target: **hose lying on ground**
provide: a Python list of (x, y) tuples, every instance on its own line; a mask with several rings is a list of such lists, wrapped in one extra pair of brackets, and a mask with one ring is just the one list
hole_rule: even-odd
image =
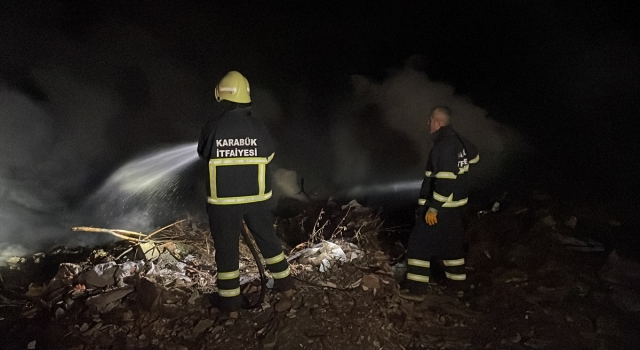
[(266, 292), (267, 286), (266, 287), (267, 282), (264, 267), (260, 260), (258, 253), (255, 248), (249, 234), (249, 230), (247, 226), (243, 225), (242, 235), (243, 239), (248, 247), (255, 261), (260, 274), (261, 286), (260, 295), (258, 300), (254, 304), (250, 304), (248, 298), (243, 295), (243, 299), (244, 298), (247, 305), (249, 305), (244, 308), (251, 309), (256, 308), (263, 303)]

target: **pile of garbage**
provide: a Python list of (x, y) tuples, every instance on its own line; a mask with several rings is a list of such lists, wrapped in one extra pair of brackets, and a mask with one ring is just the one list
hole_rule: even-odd
[[(74, 231), (84, 231), (93, 234), (109, 234), (122, 239), (118, 243), (73, 256), (72, 261), (61, 262), (54, 277), (44, 283), (30, 283), (22, 295), (14, 291), (19, 303), (13, 302), (2, 293), (5, 302), (21, 309), (20, 317), (29, 318), (45, 315), (55, 320), (76, 320), (68, 337), (81, 336), (86, 340), (104, 335), (111, 336), (122, 331), (129, 335), (131, 331), (103, 321), (104, 316), (118, 314), (120, 323), (127, 323), (134, 315), (149, 314), (165, 315), (173, 319), (178, 316), (209, 314), (209, 295), (216, 292), (216, 269), (213, 246), (206, 219), (197, 221), (191, 218), (176, 222), (149, 234), (124, 230), (87, 227), (73, 227)], [(372, 211), (353, 201), (345, 205), (336, 207), (331, 204), (327, 208), (339, 208), (340, 215), (322, 210), (313, 226), (305, 236), (306, 240), (292, 249), (287, 258), (292, 267), (292, 275), (309, 284), (339, 289), (361, 287), (380, 288), (380, 283), (371, 283), (372, 278), (350, 271), (348, 276), (344, 273), (347, 269), (332, 268), (338, 266), (367, 266), (369, 261), (385, 259), (376, 251), (364, 251), (360, 246), (375, 246), (376, 235), (382, 223)], [(260, 281), (259, 269), (247, 245), (256, 243), (240, 241), (240, 258), (241, 286), (244, 296), (255, 297), (264, 282), (269, 289), (274, 282), (266, 272), (269, 281)], [(32, 257), (14, 257), (8, 260), (10, 270), (16, 274), (40, 263), (45, 254), (40, 252)], [(332, 218), (342, 217), (335, 226), (334, 233), (326, 241), (324, 231), (333, 225)], [(212, 320), (201, 324), (211, 326), (196, 330), (197, 334), (214, 325)], [(268, 299), (262, 304), (262, 309), (271, 307)], [(182, 335), (181, 340), (193, 337)], [(10, 291), (3, 286), (2, 291)]]
[[(423, 303), (400, 299), (398, 290), (407, 268), (404, 243), (387, 234), (379, 212), (353, 201), (341, 203), (335, 200), (303, 202), (283, 198), (276, 211), (276, 227), (298, 288), (291, 296), (270, 291), (273, 281), (267, 272), (263, 281), (248, 242), (240, 241), (241, 291), (252, 308), (241, 312), (239, 319), (220, 312), (212, 304), (210, 295), (216, 292), (216, 265), (206, 218), (182, 220), (149, 234), (112, 229), (76, 228), (89, 234), (111, 234), (122, 240), (106, 247), (74, 249), (59, 247), (46, 254), (11, 258), (7, 268), (0, 268), (0, 330), (7, 349), (63, 348), (68, 349), (196, 349), (219, 348), (257, 349), (552, 349), (633, 349), (640, 339), (632, 330), (640, 312), (640, 265), (609, 246), (597, 233), (608, 230), (614, 232), (617, 222), (603, 214), (603, 223), (590, 222), (590, 217), (573, 207), (559, 206), (547, 195), (534, 194), (528, 197), (502, 196), (485, 211), (469, 213), (466, 224), (469, 241), (467, 273), (472, 289), (461, 297), (440, 283), (445, 279), (434, 265), (434, 280)], [(45, 280), (35, 278), (30, 270), (44, 271), (46, 266), (55, 268)]]

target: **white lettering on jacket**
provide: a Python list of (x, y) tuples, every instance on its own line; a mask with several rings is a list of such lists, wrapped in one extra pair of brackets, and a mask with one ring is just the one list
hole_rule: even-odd
[(249, 146), (253, 146), (257, 147), (257, 139), (253, 139), (248, 137), (247, 138), (235, 139), (217, 139), (216, 142), (216, 146), (219, 147), (230, 147)]
[(458, 168), (463, 168), (464, 166), (469, 164), (467, 156), (466, 151), (464, 148), (461, 153), (460, 151), (458, 154), (458, 160), (457, 165), (458, 163)]
[(256, 157), (258, 156), (258, 152), (257, 148), (249, 149), (241, 149), (235, 148), (233, 149), (222, 149), (224, 150), (218, 149), (216, 151), (216, 158), (242, 157)]

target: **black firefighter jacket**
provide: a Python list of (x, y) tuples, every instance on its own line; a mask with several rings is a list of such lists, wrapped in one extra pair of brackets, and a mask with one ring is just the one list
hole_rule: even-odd
[(475, 146), (456, 132), (451, 125), (441, 127), (434, 135), (434, 145), (429, 155), (424, 179), (422, 185), (418, 204), (424, 208), (433, 208), (437, 210), (460, 207), (467, 204), (469, 183), (468, 178), (469, 165), (479, 162), (479, 155)]
[(198, 146), (198, 153), (201, 158), (208, 161), (209, 180), (207, 184), (208, 202), (213, 205), (227, 205), (253, 203), (267, 200), (272, 196), (270, 163), (274, 156), (275, 149), (273, 140), (266, 126), (261, 121), (251, 116), (251, 107), (237, 107), (212, 118), (203, 127)]

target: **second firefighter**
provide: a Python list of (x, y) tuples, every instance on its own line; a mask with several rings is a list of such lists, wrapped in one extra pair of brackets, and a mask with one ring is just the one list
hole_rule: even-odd
[(400, 294), (405, 298), (419, 300), (427, 290), (428, 283), (433, 283), (431, 273), (431, 262), (442, 260), (449, 288), (462, 292), (466, 286), (466, 274), (464, 245), (464, 232), (461, 217), (461, 208), (468, 203), (468, 173), (471, 166), (479, 161), (479, 155), (475, 146), (456, 132), (451, 125), (452, 112), (447, 106), (433, 108), (428, 121), (434, 144), (429, 156), (419, 199), (415, 226), (409, 238), (406, 284), (407, 293)]

